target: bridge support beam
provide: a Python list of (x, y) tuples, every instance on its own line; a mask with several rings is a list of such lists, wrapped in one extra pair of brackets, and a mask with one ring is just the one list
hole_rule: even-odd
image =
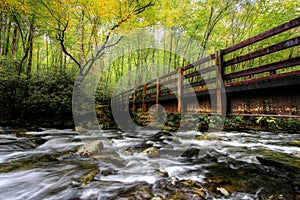
[(157, 80), (156, 95), (156, 112), (159, 112), (159, 99), (161, 87), (160, 84), (160, 79), (158, 76)]
[(137, 106), (136, 102), (137, 96), (137, 89), (135, 89), (133, 95), (133, 106), (132, 110), (133, 112), (137, 111)]
[(216, 84), (216, 112), (219, 116), (220, 115), (226, 114), (222, 112), (224, 111), (223, 110), (225, 105), (223, 105), (224, 99), (222, 92), (222, 84), (224, 76), (224, 66), (223, 55), (223, 51), (221, 50), (219, 50), (215, 52), (216, 58), (216, 65), (217, 69)]
[(178, 100), (177, 111), (180, 115), (181, 114), (182, 108), (182, 99), (183, 83), (183, 70), (181, 66), (178, 70), (178, 97), (177, 95)]
[(147, 92), (147, 84), (144, 84), (143, 86), (143, 90), (142, 105), (142, 111), (145, 112), (147, 111), (147, 106), (145, 102), (145, 100)]

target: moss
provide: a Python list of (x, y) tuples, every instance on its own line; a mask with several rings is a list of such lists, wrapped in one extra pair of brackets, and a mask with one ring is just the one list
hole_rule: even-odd
[(294, 142), (289, 142), (288, 145), (293, 146), (300, 147), (300, 141), (292, 141)]
[(277, 132), (296, 133), (300, 133), (300, 119), (296, 118), (271, 117), (265, 116), (250, 116), (252, 117), (244, 116), (230, 116), (226, 118), (225, 123), (223, 130), (226, 131), (245, 131), (249, 130), (262, 131)]
[[(226, 116), (223, 131), (245, 131), (249, 130), (260, 131), (277, 132), (296, 133), (300, 133), (300, 118), (285, 118), (278, 116), (279, 117), (259, 116)], [(167, 119), (164, 125), (157, 123), (151, 123), (151, 115), (147, 112), (130, 112), (131, 118), (137, 125), (142, 126), (148, 126), (156, 128), (162, 128), (168, 131), (176, 131), (181, 126), (189, 130), (196, 130), (201, 132), (205, 132), (210, 128), (214, 128), (214, 124), (222, 124), (222, 117), (215, 116), (213, 122), (210, 115), (206, 114), (186, 114), (182, 115), (177, 113), (167, 113)], [(99, 106), (97, 112), (99, 122), (102, 126), (103, 129), (109, 129), (118, 128), (114, 120), (111, 112), (109, 107), (103, 107)]]

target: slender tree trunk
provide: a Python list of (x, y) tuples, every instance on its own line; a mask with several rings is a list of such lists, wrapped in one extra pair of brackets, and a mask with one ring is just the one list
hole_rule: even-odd
[(5, 47), (4, 45), (3, 55), (7, 55), (8, 54), (9, 44), (10, 46), (9, 42), (10, 44), (10, 38), (11, 26), (11, 22), (8, 18), (7, 21), (8, 19), (8, 25), (7, 23), (8, 26), (6, 38)]
[(46, 35), (46, 68), (49, 69), (49, 48), (48, 39), (48, 35)]
[(33, 41), (31, 38), (30, 43), (30, 47), (28, 59), (27, 69), (26, 72), (27, 76), (27, 80), (30, 80), (31, 78), (32, 65), (33, 51)]
[(38, 45), (37, 50), (37, 55), (36, 59), (37, 57), (36, 66), (37, 70), (39, 73), (40, 67), (40, 48)]
[(14, 63), (16, 60), (17, 53), (18, 47), (18, 28), (17, 25), (14, 29), (13, 35), (12, 46), (12, 59)]
[(85, 52), (84, 45), (84, 36), (85, 38), (84, 25), (85, 25), (84, 22), (84, 16), (85, 14), (83, 10), (82, 11), (81, 26), (81, 39), (80, 54), (80, 64), (83, 65), (84, 61), (84, 56)]
[(64, 72), (63, 71), (63, 63), (64, 59), (63, 56), (63, 52), (61, 48), (60, 49), (60, 58), (59, 56), (60, 62), (60, 73)]
[(34, 26), (35, 16), (32, 16), (31, 22), (30, 25), (28, 40), (28, 44), (29, 46), (28, 45), (29, 51), (28, 62), (26, 72), (26, 76), (27, 80), (30, 80), (31, 78), (32, 63), (33, 51), (33, 44), (34, 30)]
[(67, 64), (67, 55), (64, 54), (64, 72), (66, 70)]
[(0, 56), (4, 55), (3, 54), (4, 44), (5, 37), (6, 27), (5, 19), (5, 15), (1, 14), (0, 23), (1, 26), (0, 31), (0, 39), (1, 37), (0, 44)]

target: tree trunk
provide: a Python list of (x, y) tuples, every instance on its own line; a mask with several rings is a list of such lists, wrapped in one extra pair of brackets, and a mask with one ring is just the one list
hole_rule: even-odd
[(4, 45), (5, 35), (6, 29), (5, 16), (3, 15), (1, 15), (0, 22), (1, 27), (0, 30), (0, 39), (1, 37), (0, 44), (0, 56), (4, 55), (3, 54)]
[(46, 35), (46, 68), (49, 69), (49, 48), (48, 39), (48, 35)]
[(83, 10), (82, 11), (81, 26), (81, 39), (80, 54), (80, 64), (83, 65), (84, 59), (85, 50), (84, 49), (84, 39), (85, 35), (84, 28), (84, 16), (85, 14)]
[(10, 44), (9, 45), (10, 37), (11, 27), (11, 23), (9, 19), (7, 19), (8, 21), (8, 25), (7, 23), (8, 27), (7, 33), (6, 37), (6, 40), (3, 52), (3, 55), (7, 55), (8, 53), (9, 46)]
[(15, 62), (16, 60), (18, 45), (18, 28), (17, 25), (14, 29), (13, 35), (12, 46), (12, 61)]
[(32, 61), (33, 53), (33, 45), (34, 29), (34, 23), (35, 17), (33, 16), (32, 15), (32, 19), (30, 24), (28, 40), (28, 45), (29, 51), (28, 62), (26, 72), (26, 79), (29, 80), (31, 79)]
[(37, 56), (36, 54), (37, 58), (36, 56), (37, 59), (36, 64), (37, 72), (39, 72), (40, 68), (40, 48), (38, 45), (37, 50)]
[(27, 80), (30, 80), (31, 78), (32, 63), (33, 51), (33, 41), (31, 38), (30, 43), (30, 47), (28, 61), (26, 73), (27, 76), (26, 77)]

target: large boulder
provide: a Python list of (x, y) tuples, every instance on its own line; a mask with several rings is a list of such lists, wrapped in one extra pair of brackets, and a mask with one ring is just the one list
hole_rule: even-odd
[(78, 155), (81, 157), (90, 157), (94, 155), (98, 155), (101, 151), (103, 148), (103, 142), (100, 140), (95, 140), (97, 141), (93, 141), (84, 145), (80, 147), (76, 153)]

